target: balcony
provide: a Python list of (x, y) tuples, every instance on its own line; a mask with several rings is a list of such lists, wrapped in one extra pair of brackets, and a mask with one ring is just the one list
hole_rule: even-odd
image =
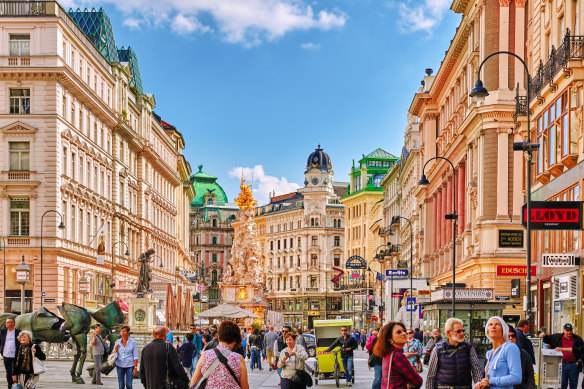
[(530, 83), (531, 91), (531, 99), (540, 93), (548, 83), (551, 86), (556, 75), (562, 70), (567, 70), (569, 60), (580, 60), (584, 59), (584, 36), (571, 36), (568, 28), (562, 43), (557, 49), (553, 46), (549, 57), (545, 65), (542, 60), (538, 69), (532, 78)]
[(46, 1), (2, 1), (0, 4), (0, 16), (42, 16), (47, 15), (47, 3), (50, 7), (51, 5), (50, 1), (48, 4)]
[(30, 180), (31, 175), (31, 171), (10, 171), (6, 174), (8, 175), (8, 180), (11, 181), (25, 181)]
[(8, 66), (30, 66), (31, 62), (31, 61), (30, 57), (8, 57)]

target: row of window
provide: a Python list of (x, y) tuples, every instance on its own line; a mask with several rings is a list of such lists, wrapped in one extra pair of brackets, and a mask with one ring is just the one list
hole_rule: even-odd
[[(273, 251), (274, 249), (279, 250), (283, 249), (294, 248), (294, 238), (285, 239), (285, 238), (280, 240), (274, 241), (270, 241), (270, 250)], [(335, 235), (337, 236), (333, 236), (333, 247), (340, 247), (341, 243), (341, 236)], [(318, 247), (319, 245), (318, 236), (311, 236), (311, 247)], [(301, 237), (297, 237), (297, 247), (300, 248), (302, 247), (301, 242)], [(273, 243), (276, 242), (276, 245)]]
[[(277, 277), (275, 283), (273, 278), (268, 278), (268, 289), (271, 290), (278, 290), (276, 291), (291, 289), (301, 289), (301, 276), (291, 276), (289, 277)], [(317, 289), (319, 286), (319, 275), (308, 275), (306, 287), (308, 288)]]
[(362, 203), (364, 204), (361, 204), (346, 208), (346, 219), (350, 221), (351, 217), (356, 218), (361, 217), (361, 216), (366, 214), (367, 212), (367, 203)]
[(68, 121), (70, 124), (91, 141), (107, 152), (111, 154), (111, 133), (104, 124), (99, 121), (95, 115), (92, 115), (90, 110), (85, 107), (71, 95), (68, 96), (64, 89), (63, 91), (61, 112), (64, 120)]
[[(295, 298), (297, 299), (276, 299), (268, 302), (270, 306), (269, 309), (283, 312), (286, 311), (295, 311), (314, 310), (318, 311), (321, 310), (321, 304), (319, 299), (309, 299), (306, 302), (306, 307), (302, 306), (303, 299)], [(342, 306), (342, 299), (338, 297), (326, 297), (326, 311), (336, 311), (341, 310)]]
[(347, 240), (353, 240), (357, 239), (366, 238), (366, 234), (367, 230), (366, 225), (362, 225), (364, 226), (359, 226), (353, 227), (347, 230)]

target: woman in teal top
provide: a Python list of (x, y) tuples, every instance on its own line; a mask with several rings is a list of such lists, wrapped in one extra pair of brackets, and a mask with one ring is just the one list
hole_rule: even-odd
[(521, 383), (522, 379), (522, 373), (520, 351), (516, 344), (508, 341), (509, 328), (502, 318), (495, 316), (489, 319), (485, 328), (486, 336), (493, 342), (493, 348), (486, 353), (485, 377), (482, 381), (475, 385), (475, 389), (482, 389), (488, 387), (494, 389), (513, 389), (513, 386)]

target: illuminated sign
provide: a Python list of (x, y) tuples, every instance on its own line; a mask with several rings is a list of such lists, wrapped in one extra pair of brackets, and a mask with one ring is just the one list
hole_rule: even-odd
[[(530, 229), (535, 230), (578, 230), (582, 229), (582, 201), (531, 201)], [(522, 212), (522, 224), (526, 227), (527, 212), (526, 205), (523, 205)]]
[[(497, 265), (497, 276), (527, 276), (527, 266), (523, 266), (521, 265), (517, 266), (507, 265)], [(536, 266), (531, 266), (531, 275), (536, 277)]]

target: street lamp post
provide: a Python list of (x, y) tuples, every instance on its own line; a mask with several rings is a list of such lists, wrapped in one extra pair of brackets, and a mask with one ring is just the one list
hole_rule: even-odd
[[(373, 259), (381, 260), (382, 256), (380, 256), (378, 250), (382, 247), (387, 247), (388, 249), (383, 251), (383, 257), (385, 257), (387, 252), (391, 249), (391, 244), (389, 241), (388, 243), (378, 246), (375, 251), (376, 253)], [(382, 270), (382, 284), (381, 303), (382, 307), (384, 303), (383, 297), (385, 293), (385, 276)], [(387, 310), (386, 306), (385, 309), (380, 311), (380, 320), (383, 325), (384, 320), (383, 316)], [(390, 288), (393, 289), (393, 271), (391, 277), (391, 284)], [(394, 290), (390, 290), (390, 302), (392, 301), (391, 296)], [(393, 312), (391, 312), (390, 316), (393, 317)], [(387, 305), (387, 300), (386, 303)]]
[(30, 267), (25, 263), (24, 259), (24, 255), (22, 255), (22, 262), (16, 266), (16, 282), (21, 285), (21, 306), (20, 315), (26, 313), (25, 296), (25, 284), (30, 281)]
[(116, 285), (115, 286), (114, 275), (115, 253), (114, 249), (116, 245), (121, 243), (122, 244), (126, 247), (126, 252), (123, 254), (127, 257), (131, 255), (130, 254), (128, 246), (124, 241), (118, 241), (114, 243), (113, 243), (111, 252), (112, 257), (111, 274), (111, 281), (110, 285), (111, 291), (111, 296), (112, 302), (114, 299), (114, 288)]
[[(413, 293), (413, 228), (410, 219), (402, 216), (393, 216), (391, 220), (391, 225), (399, 223), (400, 219), (407, 221), (409, 225), (410, 229), (410, 269), (409, 273), (410, 283), (410, 298), (412, 303), (414, 298)], [(413, 313), (415, 305), (416, 304), (411, 304), (414, 306), (409, 307), (410, 311), (410, 327), (413, 327)], [(390, 234), (392, 232), (390, 228)]]
[(435, 156), (426, 161), (422, 170), (422, 175), (419, 181), (419, 185), (425, 186), (430, 183), (424, 173), (425, 168), (430, 161), (437, 159), (441, 159), (447, 161), (450, 165), (452, 169), (453, 179), (453, 191), (452, 189), (453, 196), (452, 213), (444, 215), (446, 220), (452, 220), (452, 291), (452, 317), (455, 317), (455, 311), (456, 307), (455, 298), (456, 285), (455, 281), (456, 261), (456, 234), (457, 220), (458, 216), (456, 212), (456, 192), (457, 188), (456, 183), (456, 172), (453, 163), (447, 158), (439, 156)]
[(478, 78), (474, 87), (469, 95), (477, 102), (482, 100), (489, 95), (480, 78), (480, 74), (483, 64), (490, 58), (496, 55), (503, 54), (509, 55), (514, 57), (520, 61), (524, 67), (527, 77), (527, 96), (526, 100), (527, 132), (526, 141), (513, 143), (513, 151), (523, 151), (526, 155), (526, 213), (526, 229), (527, 233), (526, 246), (526, 263), (527, 267), (526, 278), (526, 298), (527, 302), (526, 313), (527, 319), (531, 320), (531, 311), (532, 307), (531, 302), (531, 174), (532, 152), (539, 150), (539, 143), (531, 143), (530, 134), (531, 124), (529, 104), (531, 96), (531, 77), (527, 65), (523, 59), (513, 52), (505, 51), (498, 51), (491, 54), (484, 59), (479, 66), (478, 71)]
[(65, 225), (63, 222), (63, 218), (61, 213), (56, 210), (48, 210), (44, 212), (41, 218), (41, 224), (40, 247), (40, 279), (41, 283), (40, 304), (42, 307), (43, 303), (43, 297), (44, 292), (43, 285), (43, 275), (44, 271), (43, 270), (43, 229), (44, 217), (49, 213), (55, 213), (59, 215), (61, 221), (58, 227), (60, 229), (65, 229)]

